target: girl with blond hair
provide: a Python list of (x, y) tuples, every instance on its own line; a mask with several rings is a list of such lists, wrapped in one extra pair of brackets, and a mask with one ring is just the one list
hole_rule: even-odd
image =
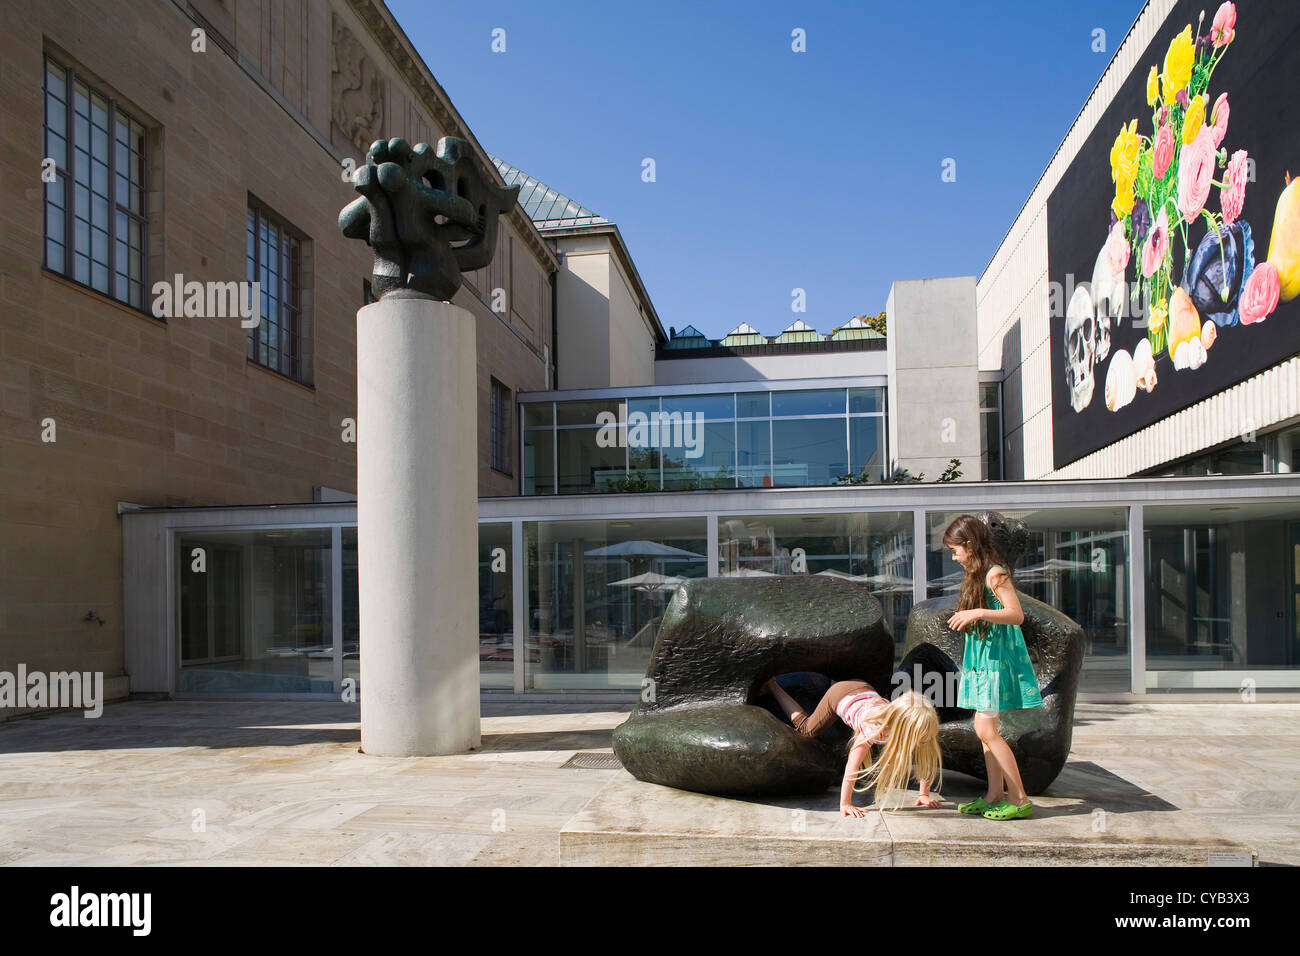
[[(840, 809), (844, 816), (863, 817), (866, 810), (853, 804), (854, 789), (866, 790), (874, 783), (876, 807), (899, 808), (912, 778), (919, 780), (920, 792), (916, 806), (940, 807), (943, 803), (929, 792), (935, 780), (941, 781), (941, 756), (937, 738), (940, 719), (932, 703), (915, 690), (903, 693), (893, 700), (886, 701), (864, 680), (839, 681), (831, 686), (810, 716), (803, 713), (798, 703), (772, 678), (765, 686), (775, 697), (799, 734), (813, 739), (838, 719), (843, 720), (854, 733), (850, 746), (841, 790)], [(878, 758), (868, 763), (873, 743), (883, 746)], [(858, 780), (864, 785), (854, 788)]]

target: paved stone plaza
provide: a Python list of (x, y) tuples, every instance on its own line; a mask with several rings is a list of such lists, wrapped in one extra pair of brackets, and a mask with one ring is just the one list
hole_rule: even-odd
[[(0, 723), (0, 865), (557, 864), (561, 837), (606, 786), (605, 803), (623, 787), (640, 785), (618, 770), (565, 766), (577, 753), (610, 752), (610, 733), (626, 714), (603, 705), (485, 702), (481, 753), (435, 758), (381, 758), (360, 754), (358, 707), (332, 702), (136, 702), (108, 706), (99, 720), (65, 713)], [(1079, 704), (1070, 764), (1042, 801), (1042, 811), (1031, 820), (1000, 824), (960, 816), (953, 806), (931, 811), (934, 833), (953, 834), (968, 823), (973, 840), (964, 844), (965, 863), (996, 862), (1007, 858), (990, 843), (987, 858), (980, 849), (983, 829), (1004, 847), (1011, 838), (1027, 847), (1053, 829), (1100, 842), (1150, 821), (1166, 832), (1221, 835), (1223, 843), (1253, 846), (1260, 864), (1300, 865), (1300, 703), (1223, 703)], [(879, 821), (840, 819), (831, 791), (807, 803), (807, 831), (879, 826)], [(920, 816), (907, 817), (907, 840), (922, 850), (927, 831)], [(945, 789), (958, 796), (976, 791), (972, 779), (951, 774)], [(780, 800), (755, 801), (754, 815), (790, 812)], [(727, 817), (742, 818), (747, 811), (742, 801), (720, 801)], [(1106, 830), (1094, 830), (1095, 807), (1110, 808)], [(1085, 800), (1061, 785), (1072, 781), (1090, 790)]]

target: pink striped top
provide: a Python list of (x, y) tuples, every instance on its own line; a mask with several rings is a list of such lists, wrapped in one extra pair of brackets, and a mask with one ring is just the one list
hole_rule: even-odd
[[(864, 730), (863, 724), (870, 725), (875, 717), (884, 715), (878, 713), (889, 703), (872, 689), (845, 696), (836, 706), (836, 712), (844, 722), (856, 732)], [(888, 733), (882, 731), (872, 736), (868, 725), (865, 735), (869, 737), (871, 743), (886, 743), (889, 738)]]

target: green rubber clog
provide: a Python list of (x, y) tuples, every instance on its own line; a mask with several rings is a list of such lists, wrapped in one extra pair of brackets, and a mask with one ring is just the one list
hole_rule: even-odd
[(1033, 808), (1032, 802), (1027, 800), (1025, 804), (1018, 806), (1008, 800), (1002, 800), (986, 810), (982, 814), (985, 818), (993, 820), (1006, 820), (1027, 818), (1032, 814)]

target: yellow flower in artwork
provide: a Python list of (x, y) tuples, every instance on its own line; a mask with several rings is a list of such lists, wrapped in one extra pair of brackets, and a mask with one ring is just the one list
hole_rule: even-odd
[(1193, 142), (1203, 125), (1204, 117), (1205, 99), (1203, 95), (1199, 95), (1190, 101), (1184, 121), (1182, 140), (1185, 145)]
[(1189, 25), (1171, 41), (1164, 62), (1164, 93), (1167, 100), (1186, 87), (1191, 77), (1195, 56), (1194, 44), (1192, 38), (1192, 29)]
[(1168, 306), (1167, 301), (1162, 301), (1152, 306), (1151, 311), (1149, 324), (1151, 332), (1158, 332), (1164, 327), (1168, 314)]
[(1112, 171), (1112, 178), (1117, 184), (1122, 180), (1128, 180), (1131, 189), (1132, 182), (1136, 179), (1141, 142), (1136, 132), (1137, 119), (1132, 119), (1129, 124), (1123, 125), (1113, 144), (1110, 154), (1110, 160)]
[(1119, 220), (1131, 214), (1134, 204), (1134, 180), (1121, 175), (1115, 184), (1115, 195), (1112, 202), (1112, 209)]
[(1157, 68), (1153, 65), (1150, 69), (1147, 81), (1146, 93), (1148, 106), (1154, 106), (1159, 98), (1159, 89)]

